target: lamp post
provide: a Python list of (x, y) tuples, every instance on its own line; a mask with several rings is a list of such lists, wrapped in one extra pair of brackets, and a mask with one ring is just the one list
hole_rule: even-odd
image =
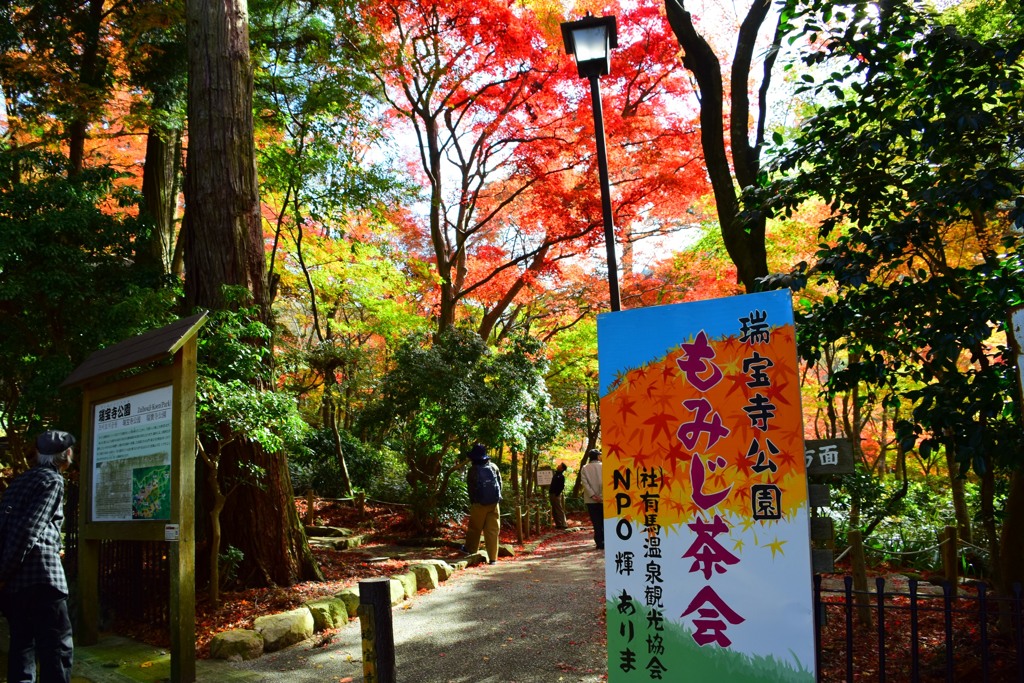
[(590, 84), (592, 104), (595, 122), (595, 134), (598, 160), (604, 232), (606, 248), (611, 311), (620, 311), (620, 301), (608, 168), (602, 107), (600, 94), (599, 77), (610, 72), (610, 50), (617, 47), (616, 16), (594, 17), (588, 13), (586, 17), (577, 21), (561, 23), (561, 30), (567, 53), (574, 55), (580, 77), (588, 78)]

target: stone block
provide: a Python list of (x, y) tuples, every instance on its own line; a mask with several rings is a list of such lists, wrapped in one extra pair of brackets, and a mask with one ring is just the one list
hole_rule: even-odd
[(408, 598), (414, 596), (417, 591), (417, 578), (415, 573), (411, 570), (403, 574), (391, 576), (391, 578), (400, 582), (403, 590), (403, 598)]
[(451, 576), (455, 569), (451, 564), (444, 560), (436, 559), (428, 559), (417, 562), (417, 564), (429, 565), (435, 567), (438, 580), (442, 582), (446, 581)]
[(319, 632), (328, 629), (333, 629), (348, 623), (349, 617), (347, 606), (340, 598), (322, 598), (304, 603), (314, 618), (314, 630)]
[(406, 590), (403, 583), (392, 577), (390, 581), (390, 585), (391, 605), (394, 606), (399, 604), (406, 598)]
[(302, 607), (291, 611), (255, 618), (254, 629), (263, 637), (265, 652), (273, 652), (311, 637), (314, 631), (314, 617), (308, 608)]
[(439, 584), (438, 571), (436, 566), (425, 563), (419, 563), (414, 565), (410, 566), (410, 571), (415, 575), (417, 590), (433, 590), (437, 588)]
[(221, 659), (235, 661), (254, 659), (262, 655), (264, 651), (264, 639), (258, 632), (253, 630), (240, 629), (218, 633), (210, 640), (210, 657), (214, 659)]
[(340, 550), (356, 548), (362, 546), (364, 541), (364, 535), (352, 535), (335, 539), (335, 548)]
[(344, 589), (336, 594), (335, 597), (343, 602), (347, 610), (347, 614), (350, 619), (358, 617), (358, 609), (360, 602), (359, 589), (354, 587), (350, 587)]
[(325, 526), (305, 526), (306, 535), (310, 537), (338, 537), (351, 536), (355, 533), (352, 530), (344, 528)]
[(464, 559), (468, 567), (469, 566), (475, 566), (488, 561), (488, 556), (486, 552), (482, 550), (468, 555)]

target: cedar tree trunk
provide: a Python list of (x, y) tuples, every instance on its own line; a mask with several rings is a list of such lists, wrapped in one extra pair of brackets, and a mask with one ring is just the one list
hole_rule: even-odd
[[(266, 323), (270, 323), (270, 308), (255, 161), (252, 98), (253, 83), (249, 52), (248, 15), (246, 0), (189, 0), (187, 4), (189, 84), (188, 91), (188, 153), (185, 185), (186, 207), (183, 228), (186, 276), (185, 289), (187, 311), (199, 307), (222, 310), (228, 306), (221, 289), (225, 284), (246, 287)], [(294, 496), (284, 453), (268, 454), (252, 441), (237, 441), (225, 450), (221, 469), (225, 477), (234, 477), (250, 462), (266, 471), (258, 485), (239, 486), (227, 502), (222, 522), (223, 544), (238, 547), (245, 555), (238, 575), (267, 584), (289, 585), (299, 580), (322, 578), (312, 557), (294, 505)]]

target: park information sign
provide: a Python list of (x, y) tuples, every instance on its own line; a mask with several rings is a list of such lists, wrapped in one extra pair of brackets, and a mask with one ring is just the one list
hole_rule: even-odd
[(598, 319), (604, 490), (609, 681), (816, 681), (807, 489), (793, 312), (788, 290), (706, 301), (602, 314)]
[(171, 519), (171, 464), (173, 421), (173, 390), (171, 385), (93, 405), (92, 419), (93, 452), (92, 501), (92, 521), (167, 520)]

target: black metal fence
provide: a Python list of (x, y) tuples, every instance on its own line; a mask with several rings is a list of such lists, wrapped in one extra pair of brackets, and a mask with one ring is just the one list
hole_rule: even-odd
[(1016, 583), (1011, 596), (996, 596), (984, 583), (976, 582), (958, 586), (925, 584), (914, 579), (907, 581), (906, 591), (887, 591), (885, 578), (875, 578), (868, 590), (854, 591), (852, 577), (843, 577), (840, 585), (833, 588), (820, 575), (815, 578), (816, 628), (819, 659), (819, 680), (825, 682), (884, 681), (998, 683), (1013, 682), (1024, 683), (1024, 631), (1022, 627), (1022, 588)]
[[(127, 541), (101, 540), (100, 545), (99, 572), (99, 591), (101, 628), (112, 628), (119, 624), (146, 624), (158, 631), (169, 631), (170, 571), (167, 541)], [(68, 578), (74, 580), (78, 575), (78, 487), (70, 484), (66, 490), (65, 512), (64, 565)]]

